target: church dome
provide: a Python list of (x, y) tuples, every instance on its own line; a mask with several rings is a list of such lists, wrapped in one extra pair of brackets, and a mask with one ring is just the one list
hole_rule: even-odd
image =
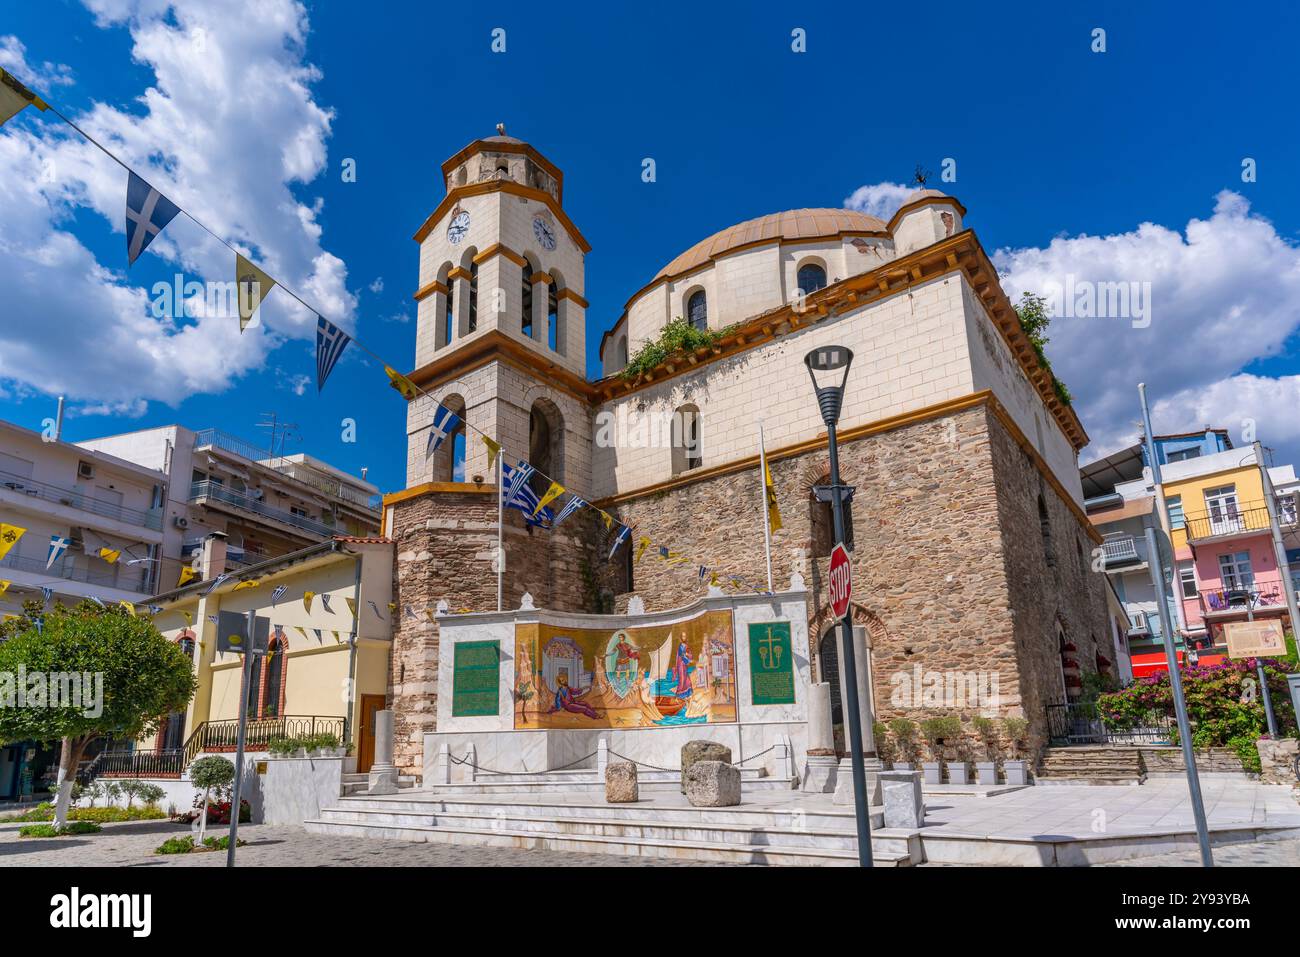
[(886, 225), (882, 220), (859, 211), (841, 208), (805, 208), (774, 213), (739, 223), (722, 230), (698, 242), (672, 260), (656, 275), (655, 280), (682, 275), (732, 250), (754, 243), (785, 240), (805, 240), (834, 237), (844, 233), (885, 233)]
[(902, 205), (905, 206), (923, 199), (932, 198), (949, 198), (946, 194), (938, 190), (931, 188), (926, 188), (915, 191), (908, 196)]

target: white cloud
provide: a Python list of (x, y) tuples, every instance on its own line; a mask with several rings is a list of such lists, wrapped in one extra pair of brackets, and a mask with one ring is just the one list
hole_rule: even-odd
[(56, 64), (46, 61), (38, 65), (26, 62), (26, 46), (16, 36), (0, 36), (0, 66), (16, 76), (23, 84), (44, 88), (55, 86), (66, 86), (74, 83), (70, 67), (65, 64)]
[(373, 293), (377, 294), (382, 292), (384, 288), (384, 281), (382, 276), (377, 278), (369, 284), (369, 290)]
[(908, 196), (915, 192), (917, 187), (894, 183), (884, 182), (860, 187), (851, 195), (845, 199), (843, 205), (847, 208), (858, 210), (886, 221), (901, 207)]
[(1242, 418), (1256, 419), (1259, 439), (1267, 445), (1291, 445), (1288, 456), (1300, 447), (1300, 376), (1268, 377), (1244, 372), (1253, 360), (1281, 355), (1288, 339), (1300, 330), (1300, 250), (1236, 192), (1220, 192), (1208, 219), (1191, 218), (1182, 232), (1146, 221), (1128, 232), (1104, 236), (1059, 237), (1043, 248), (1000, 249), (994, 256), (1006, 292), (1016, 301), (1026, 291), (1042, 294), (1067, 284), (1115, 282), (1150, 284), (1150, 325), (1123, 318), (1054, 318), (1046, 353), (1075, 396), (1075, 405), (1094, 443), (1082, 456), (1086, 461), (1119, 449), (1136, 439), (1139, 414), (1136, 384), (1145, 380), (1153, 406), (1153, 425), (1159, 433), (1211, 426), (1232, 429), (1234, 442), (1239, 442)]
[[(85, 0), (101, 28), (130, 30), (133, 58), (153, 72), (153, 83), (129, 106), (98, 102), (73, 120), (176, 202), (244, 251), (336, 322), (349, 326), (356, 306), (344, 262), (321, 246), (321, 201), (299, 201), (289, 187), (311, 182), (324, 168), (332, 114), (315, 103), (310, 86), (320, 75), (303, 57), (307, 23), (304, 7), (292, 0)], [(143, 399), (175, 403), (193, 393), (219, 393), (247, 373), (263, 369), (267, 354), (287, 340), (313, 336), (315, 317), (279, 290), (261, 308), (260, 323), (241, 336), (233, 316), (155, 317), (150, 310), (150, 293), (122, 270), (126, 250), (101, 262), (71, 231), (73, 215), (98, 214), (122, 242), (126, 173), (65, 126), (29, 111), (0, 131), (0, 166), (7, 174), (0, 188), (0, 283), (12, 321), (0, 325), (0, 378), (81, 401), (83, 412), (134, 412)], [(228, 283), (233, 277), (233, 254), (179, 215), (144, 255), (164, 258), (188, 279)], [(2, 55), (22, 58), (23, 46), (14, 38), (0, 38)]]

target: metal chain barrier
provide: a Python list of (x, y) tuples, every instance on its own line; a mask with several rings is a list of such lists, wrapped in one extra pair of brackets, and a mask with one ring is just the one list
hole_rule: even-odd
[(528, 776), (545, 774), (567, 769), (596, 756), (599, 752), (592, 752), (587, 755), (561, 767), (538, 771), (500, 771), (483, 767), (466, 758), (458, 758), (449, 753), (449, 758), (454, 764), (467, 765), (477, 771), (493, 775), (523, 775)]
[[(681, 773), (681, 768), (666, 768), (633, 759), (610, 749), (608, 754), (638, 766), (671, 773)], [(780, 745), (773, 745), (766, 749), (741, 760), (730, 762), (732, 766), (738, 767), (762, 756), (776, 749)]]

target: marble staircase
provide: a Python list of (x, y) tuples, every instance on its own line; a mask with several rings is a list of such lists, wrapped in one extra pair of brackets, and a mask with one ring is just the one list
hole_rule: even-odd
[[(491, 794), (450, 794), (422, 790), (400, 795), (344, 797), (304, 825), (309, 832), (419, 841), (687, 859), (726, 864), (854, 866), (857, 862), (853, 809), (830, 805), (812, 808), (761, 804), (761, 791), (754, 802), (726, 808), (695, 808), (677, 794), (675, 780), (671, 791), (653, 792), (634, 804), (606, 804), (602, 795), (574, 792), (494, 798)], [(922, 861), (919, 832), (883, 830), (883, 808), (871, 808), (874, 859), (878, 866), (907, 866)]]
[(1088, 746), (1049, 747), (1035, 778), (1038, 785), (1070, 784), (1113, 785), (1139, 785), (1145, 782), (1146, 774), (1139, 750), (1132, 747), (1105, 745)]
[[(585, 793), (603, 796), (605, 789), (604, 776), (594, 769), (573, 769), (546, 772), (493, 774), (481, 773), (473, 779), (448, 783), (426, 781), (424, 790), (437, 795), (494, 794), (530, 794)], [(741, 768), (742, 786), (748, 790), (792, 790), (797, 783), (792, 779), (769, 776), (764, 768)], [(643, 792), (680, 792), (680, 772), (640, 769), (638, 775), (638, 786)]]

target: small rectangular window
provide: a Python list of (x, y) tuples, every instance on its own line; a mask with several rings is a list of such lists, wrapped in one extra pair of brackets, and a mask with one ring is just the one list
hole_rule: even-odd
[(1166, 503), (1168, 510), (1171, 529), (1180, 529), (1185, 528), (1185, 519), (1181, 497), (1181, 495), (1175, 495), (1166, 497)]

